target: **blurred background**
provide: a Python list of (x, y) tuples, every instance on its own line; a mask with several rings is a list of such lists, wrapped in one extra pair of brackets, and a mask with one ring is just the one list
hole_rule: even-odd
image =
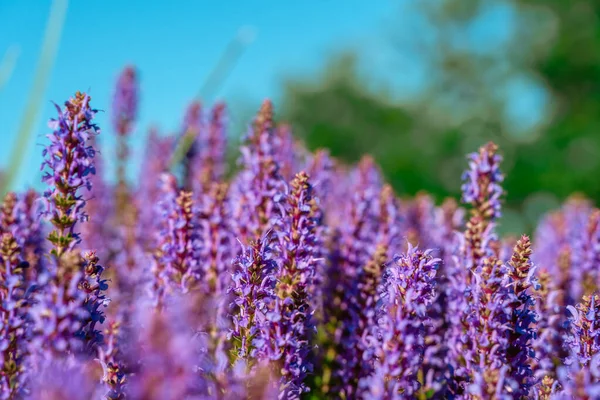
[[(126, 64), (137, 66), (141, 83), (140, 116), (132, 146), (138, 158), (151, 125), (166, 133), (178, 130), (186, 105), (197, 96), (207, 105), (222, 99), (229, 104), (232, 140), (239, 138), (263, 98), (274, 99), (278, 120), (290, 122), (296, 136), (303, 139), (309, 148), (326, 147), (339, 158), (352, 163), (365, 153), (373, 154), (400, 196), (410, 196), (423, 189), (439, 200), (446, 196), (460, 196), (460, 176), (466, 165), (465, 155), (491, 139), (499, 144), (504, 155), (506, 209), (500, 229), (505, 233), (527, 232), (545, 211), (557, 207), (568, 195), (580, 191), (596, 201), (600, 196), (600, 3), (594, 0), (336, 0), (212, 2), (181, 0), (176, 2), (118, 1), (87, 2), (60, 0), (0, 0), (0, 169), (13, 190), (38, 185), (41, 144), (47, 131), (46, 121), (54, 115), (52, 100), (61, 103), (77, 90), (90, 91), (93, 107), (109, 111), (115, 77)], [(104, 129), (101, 145), (110, 167), (114, 142), (107, 115), (100, 114), (97, 121)], [(137, 165), (131, 165), (131, 177), (139, 173)]]

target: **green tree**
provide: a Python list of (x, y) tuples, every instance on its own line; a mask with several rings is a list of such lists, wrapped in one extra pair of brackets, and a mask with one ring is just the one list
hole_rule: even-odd
[[(376, 157), (387, 176), (400, 194), (412, 194), (423, 188), (438, 197), (459, 194), (459, 178), (465, 162), (463, 156), (487, 140), (494, 140), (500, 145), (505, 156), (507, 207), (509, 213), (533, 224), (539, 215), (573, 192), (583, 192), (594, 199), (600, 198), (600, 182), (596, 177), (600, 171), (600, 93), (597, 89), (600, 76), (600, 3), (592, 1), (490, 0), (412, 0), (393, 21), (388, 43), (396, 50), (398, 71), (402, 74), (401, 65), (411, 59), (426, 77), (410, 97), (397, 99), (368, 89), (374, 77), (363, 78), (357, 71), (362, 57), (343, 55), (331, 61), (317, 82), (299, 80), (287, 82), (282, 118), (291, 122), (299, 136), (305, 139), (310, 148), (324, 146), (343, 159), (354, 162), (362, 153), (370, 153)], [(538, 93), (541, 102), (533, 104), (522, 101), (523, 94)]]

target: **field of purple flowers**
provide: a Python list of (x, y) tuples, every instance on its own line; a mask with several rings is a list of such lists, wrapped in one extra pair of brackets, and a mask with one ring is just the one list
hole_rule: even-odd
[[(501, 238), (495, 233), (503, 196), (500, 152), (492, 142), (470, 155), (463, 178), (463, 206), (448, 198), (439, 207), (424, 193), (412, 199), (400, 199), (386, 183), (374, 161), (366, 155), (356, 166), (341, 165), (323, 150), (311, 153), (294, 140), (289, 127), (274, 125), (272, 104), (265, 100), (248, 130), (235, 171), (228, 171), (226, 160), (226, 107), (220, 104), (206, 111), (196, 102), (187, 109), (178, 137), (149, 136), (139, 178), (134, 185), (125, 180), (129, 135), (134, 131), (138, 99), (136, 72), (127, 67), (117, 82), (111, 115), (113, 132), (118, 136), (117, 177), (115, 185), (104, 179), (102, 156), (95, 148), (100, 129), (93, 121), (96, 111), (89, 96), (79, 92), (58, 108), (45, 143), (43, 169), (44, 192), (7, 193), (0, 210), (0, 399), (299, 399), (600, 399), (600, 298), (595, 293), (600, 282), (600, 212), (584, 198), (574, 197), (540, 223), (534, 237)], [(175, 157), (176, 143), (191, 144), (182, 157)]]

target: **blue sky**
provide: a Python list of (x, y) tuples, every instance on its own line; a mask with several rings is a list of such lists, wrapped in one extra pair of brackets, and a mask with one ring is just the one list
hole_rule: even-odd
[[(130, 63), (138, 66), (141, 76), (142, 99), (134, 150), (139, 151), (149, 125), (156, 124), (165, 132), (176, 129), (186, 104), (193, 98), (228, 43), (242, 26), (253, 26), (257, 33), (256, 40), (247, 49), (216, 97), (228, 100), (245, 99), (256, 101), (266, 97), (278, 99), (282, 77), (308, 74), (318, 71), (330, 54), (345, 48), (357, 48), (376, 54), (381, 46), (382, 21), (397, 9), (394, 1), (332, 0), (289, 1), (264, 0), (248, 1), (226, 1), (180, 0), (176, 1), (106, 0), (99, 2), (77, 1), (70, 0), (57, 58), (50, 79), (42, 100), (43, 106), (35, 125), (34, 140), (28, 147), (28, 153), (16, 185), (18, 190), (38, 183), (41, 146), (45, 142), (46, 122), (54, 113), (51, 101), (62, 102), (77, 90), (89, 90), (96, 108), (108, 111), (115, 77), (123, 66)], [(18, 46), (19, 56), (11, 78), (0, 90), (0, 166), (4, 166), (15, 139), (32, 81), (51, 4), (51, 0), (0, 0), (0, 58), (10, 46)], [(110, 147), (112, 134), (106, 114), (100, 114), (97, 121), (103, 129), (104, 147)]]

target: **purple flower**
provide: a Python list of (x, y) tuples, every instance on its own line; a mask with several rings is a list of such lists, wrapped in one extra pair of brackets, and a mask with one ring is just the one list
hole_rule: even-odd
[(245, 144), (241, 149), (241, 162), (242, 170), (232, 184), (231, 204), (238, 237), (244, 243), (259, 238), (272, 228), (280, 217), (280, 206), (287, 188), (279, 172), (280, 167), (277, 162), (275, 134), (272, 103), (267, 100), (262, 104)]
[(570, 350), (570, 357), (566, 360), (568, 364), (577, 364), (583, 367), (588, 367), (593, 357), (599, 353), (600, 349), (600, 297), (596, 294), (583, 297), (581, 302), (575, 306), (566, 306), (571, 315), (569, 321), (570, 333), (564, 338), (566, 348)]
[(409, 244), (406, 253), (396, 257), (395, 264), (389, 267), (386, 271), (382, 287), (381, 300), (377, 316), (377, 323), (371, 335), (366, 338), (371, 347), (371, 355), (374, 360), (374, 372), (368, 377), (363, 379), (360, 384), (365, 391), (364, 399), (391, 399), (412, 398), (418, 391), (420, 386), (417, 377), (425, 349), (425, 331), (427, 310), (435, 299), (435, 282), (436, 270), (440, 260), (432, 257), (430, 251), (422, 252)]
[(111, 321), (105, 330), (105, 344), (98, 349), (98, 359), (101, 364), (103, 371), (103, 375), (102, 380), (105, 384), (108, 390), (106, 396), (106, 400), (121, 400), (125, 398), (124, 388), (127, 380), (126, 371), (120, 347), (123, 336), (121, 329), (121, 321)]
[(552, 278), (547, 270), (543, 269), (538, 271), (537, 278), (538, 284), (534, 291), (536, 299), (535, 305), (538, 318), (535, 325), (537, 331), (537, 335), (531, 346), (535, 353), (535, 358), (531, 361), (532, 369), (536, 378), (540, 379), (547, 376), (552, 379), (556, 378), (556, 366), (560, 365), (563, 359), (567, 357), (567, 353), (563, 350), (562, 337), (565, 333), (562, 300), (564, 296), (561, 291), (556, 289)]
[(422, 246), (428, 248), (433, 247), (433, 240), (432, 236), (436, 230), (435, 223), (435, 205), (432, 198), (428, 195), (420, 192), (407, 206), (404, 212), (407, 220), (406, 222), (407, 236), (410, 243), (414, 246)]
[(535, 309), (535, 301), (531, 291), (537, 284), (533, 276), (535, 269), (530, 262), (531, 250), (531, 243), (528, 236), (523, 235), (514, 246), (513, 254), (508, 264), (508, 279), (511, 289), (506, 305), (510, 307), (509, 328), (508, 335), (509, 345), (507, 349), (507, 362), (509, 367), (508, 376), (515, 388), (511, 393), (518, 397), (528, 397), (534, 381), (531, 364), (535, 357), (532, 345), (536, 337), (535, 324), (538, 318)]
[(468, 300), (472, 301), (467, 330), (469, 336), (471, 340), (470, 347), (465, 354), (466, 366), (472, 377), (472, 382), (468, 389), (470, 393), (484, 397), (493, 396), (501, 396), (512, 388), (512, 382), (507, 381), (508, 368), (506, 354), (510, 344), (508, 340), (507, 330), (510, 329), (509, 322), (510, 309), (506, 303), (509, 295), (504, 278), (507, 272), (505, 266), (494, 257), (484, 259), (481, 272), (475, 275), (472, 297)]
[(51, 121), (50, 127), (54, 129), (53, 133), (49, 134), (50, 143), (43, 151), (44, 160), (42, 164), (42, 169), (47, 168), (42, 180), (50, 187), (44, 193), (46, 207), (42, 214), (55, 228), (47, 237), (54, 246), (53, 253), (60, 258), (66, 251), (72, 250), (74, 245), (80, 243), (80, 235), (75, 230), (76, 222), (81, 221), (86, 221), (88, 216), (84, 209), (86, 202), (80, 192), (82, 188), (91, 189), (91, 177), (95, 172), (94, 160), (95, 152), (93, 147), (89, 145), (89, 140), (99, 133), (99, 129), (91, 122), (97, 110), (89, 108), (89, 96), (78, 91), (73, 99), (66, 102), (63, 110), (56, 106), (59, 115), (58, 119)]
[(291, 182), (291, 191), (286, 198), (284, 217), (277, 230), (281, 252), (276, 288), (281, 319), (272, 323), (276, 342), (282, 358), (280, 398), (291, 399), (299, 399), (303, 393), (309, 391), (305, 381), (308, 373), (312, 371), (312, 364), (309, 359), (311, 347), (310, 342), (315, 330), (311, 307), (313, 303), (313, 282), (316, 270), (320, 270), (322, 259), (322, 239), (320, 235), (318, 202), (313, 196), (308, 174), (300, 171)]
[(96, 383), (93, 377), (95, 365), (82, 363), (71, 361), (55, 361), (44, 367), (42, 371), (36, 374), (33, 378), (30, 393), (26, 398), (34, 400), (85, 400), (101, 398), (102, 394), (102, 389), (100, 385)]
[(199, 207), (198, 227), (200, 240), (202, 244), (200, 251), (200, 259), (204, 260), (203, 270), (206, 277), (209, 292), (219, 296), (227, 292), (228, 287), (231, 277), (231, 265), (236, 254), (238, 245), (233, 234), (233, 230), (229, 197), (229, 186), (225, 183), (213, 183), (208, 187), (208, 192), (201, 195), (195, 193)]
[(186, 294), (202, 277), (198, 256), (201, 244), (198, 229), (197, 215), (194, 206), (191, 192), (179, 191), (177, 186), (176, 177), (165, 172), (161, 178), (163, 191), (162, 201), (158, 204), (160, 217), (159, 229), (156, 233), (156, 239), (158, 244), (155, 255), (156, 259), (154, 289), (157, 302), (161, 303), (163, 293), (168, 292), (174, 288)]
[(225, 175), (226, 169), (227, 136), (226, 127), (226, 109), (224, 104), (220, 103), (215, 105), (211, 111), (208, 127), (200, 131), (200, 134), (197, 141), (197, 148), (196, 153), (191, 160), (191, 166), (193, 174), (192, 179), (189, 186), (195, 194), (205, 193), (213, 182), (217, 182), (223, 179)]
[(264, 360), (277, 351), (272, 348), (269, 326), (271, 322), (281, 317), (271, 305), (275, 298), (275, 274), (277, 270), (277, 266), (272, 247), (272, 238), (268, 232), (264, 237), (248, 246), (242, 246), (242, 253), (235, 259), (231, 285), (229, 292), (233, 294), (234, 300), (231, 305), (233, 313), (233, 327), (229, 335), (232, 340), (235, 359), (244, 361), (252, 365), (251, 360)]
[(101, 332), (97, 330), (97, 325), (104, 323), (104, 309), (108, 304), (108, 299), (104, 296), (107, 289), (107, 283), (102, 277), (103, 268), (99, 265), (97, 256), (92, 251), (81, 256), (78, 252), (69, 252), (63, 254), (60, 260), (55, 260), (56, 265), (52, 265), (52, 269), (59, 272), (54, 274), (44, 275), (40, 281), (41, 289), (33, 293), (33, 304), (30, 309), (33, 337), (30, 344), (30, 349), (37, 364), (43, 364), (52, 358), (73, 355), (93, 355), (103, 340)]
[(45, 250), (44, 246), (45, 242), (43, 230), (39, 217), (40, 209), (39, 196), (34, 190), (30, 190), (20, 195), (10, 192), (6, 196), (4, 202), (1, 208), (2, 212), (2, 220), (0, 232), (11, 233), (14, 237), (21, 250), (22, 257), (29, 265), (26, 271), (26, 279), (30, 284), (34, 282), (37, 276), (43, 268), (42, 264), (43, 262), (42, 256)]
[[(567, 364), (558, 368), (558, 381), (560, 389), (553, 388), (554, 395), (550, 399), (566, 400), (575, 399), (595, 399), (600, 398), (600, 355), (595, 355), (590, 361), (590, 365), (583, 367), (577, 363)], [(575, 356), (571, 358), (578, 358)]]
[(157, 209), (156, 205), (160, 200), (161, 193), (160, 178), (163, 173), (168, 171), (174, 141), (172, 137), (160, 138), (155, 130), (151, 130), (148, 139), (144, 156), (142, 163), (138, 189), (134, 200), (139, 213), (137, 227), (140, 244), (144, 249), (153, 249), (157, 246), (153, 236), (146, 233), (152, 231), (156, 228), (157, 214)]
[(136, 119), (138, 106), (138, 86), (136, 70), (131, 66), (126, 66), (118, 77), (112, 104), (112, 115), (113, 129), (121, 136), (127, 136), (133, 129), (133, 123)]
[(24, 392), (26, 376), (30, 373), (29, 367), (26, 363), (27, 349), (26, 343), (29, 339), (28, 318), (28, 305), (29, 301), (24, 271), (27, 266), (20, 261), (20, 249), (16, 240), (10, 232), (2, 234), (0, 245), (0, 398), (5, 399), (19, 398)]
[[(127, 339), (122, 348), (122, 358), (131, 372), (125, 390), (126, 398), (156, 400), (171, 400), (193, 398), (216, 398), (207, 396), (209, 388), (208, 375), (213, 371), (203, 371), (201, 361), (206, 349), (206, 334), (201, 331), (202, 323), (194, 318), (192, 310), (198, 306), (193, 301), (199, 299), (174, 295), (165, 299), (162, 309), (154, 308), (142, 298), (138, 299), (132, 319), (132, 324), (136, 329)], [(205, 315), (199, 315), (201, 320)]]
[(480, 148), (478, 152), (469, 155), (469, 168), (463, 175), (464, 184), (462, 186), (463, 198), (463, 202), (471, 204), (472, 208), (472, 215), (476, 215), (485, 220), (494, 220), (500, 217), (501, 213), (500, 210), (501, 206), (500, 201), (503, 191), (500, 184), (503, 180), (503, 176), (499, 169), (499, 165), (502, 159), (497, 153), (498, 146), (491, 142)]
[(280, 172), (283, 178), (287, 181), (291, 180), (298, 171), (299, 173), (299, 165), (301, 162), (300, 158), (302, 155), (298, 144), (294, 140), (294, 139), (290, 125), (283, 124), (278, 126), (275, 133), (276, 143), (276, 149), (277, 161), (280, 166)]
[(31, 310), (33, 338), (30, 347), (36, 361), (47, 361), (56, 355), (73, 355), (94, 353), (103, 336), (95, 329), (97, 323), (102, 323), (104, 318), (103, 308), (108, 304), (104, 294), (107, 288), (106, 281), (101, 278), (103, 268), (98, 265), (98, 259), (93, 251), (82, 255), (73, 249), (80, 241), (79, 234), (74, 231), (77, 221), (87, 221), (87, 214), (84, 209), (86, 203), (79, 192), (82, 187), (91, 188), (90, 174), (95, 173), (93, 159), (95, 152), (88, 142), (92, 136), (98, 133), (97, 127), (90, 122), (96, 111), (89, 108), (89, 96), (77, 92), (75, 97), (66, 103), (64, 111), (57, 108), (60, 117), (51, 124), (55, 131), (48, 136), (52, 142), (43, 152), (45, 159), (42, 165), (50, 170), (44, 174), (44, 181), (50, 186), (44, 195), (47, 208), (43, 214), (54, 227), (48, 238), (54, 246), (51, 257), (44, 272), (38, 278), (37, 284), (41, 287), (34, 294), (34, 303)]
[[(338, 227), (332, 252), (330, 266), (327, 272), (328, 280), (325, 284), (324, 315), (325, 321), (330, 321), (327, 325), (327, 334), (332, 342), (322, 346), (324, 352), (335, 355), (335, 363), (333, 367), (333, 390), (339, 390), (346, 396), (352, 397), (356, 395), (358, 378), (356, 374), (361, 354), (357, 344), (361, 340), (355, 334), (359, 320), (363, 319), (363, 311), (359, 304), (359, 279), (365, 266), (371, 261), (377, 247), (379, 228), (380, 209), (379, 204), (382, 180), (379, 170), (371, 157), (365, 156), (350, 176), (349, 196), (345, 202), (344, 215), (346, 219)], [(329, 387), (329, 383), (325, 381), (323, 387)]]
[(92, 187), (90, 199), (87, 201), (85, 209), (89, 216), (89, 221), (82, 228), (81, 236), (82, 242), (82, 248), (88, 250), (97, 249), (101, 260), (108, 261), (109, 257), (115, 246), (113, 242), (116, 233), (111, 225), (107, 223), (113, 216), (115, 209), (113, 188), (104, 181), (104, 159), (100, 153), (97, 153), (94, 161), (96, 170), (96, 174), (90, 178)]

